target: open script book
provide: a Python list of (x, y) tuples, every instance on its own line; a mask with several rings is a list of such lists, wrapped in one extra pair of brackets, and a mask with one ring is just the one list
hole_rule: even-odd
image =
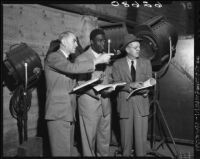
[(120, 82), (120, 83), (106, 84), (99, 84), (93, 87), (96, 91), (100, 91), (104, 89), (111, 88), (112, 87), (115, 91), (116, 87), (121, 86), (123, 86), (127, 83), (125, 82)]
[(85, 88), (86, 87), (91, 85), (95, 83), (100, 80), (100, 78), (97, 78), (90, 80), (76, 87), (74, 87), (70, 93), (75, 93)]
[(134, 89), (132, 92), (131, 91), (127, 97), (128, 100), (130, 96), (134, 93), (143, 89), (145, 89), (149, 87), (154, 86), (156, 84), (156, 80), (153, 78), (148, 79), (147, 81), (143, 82), (142, 87)]

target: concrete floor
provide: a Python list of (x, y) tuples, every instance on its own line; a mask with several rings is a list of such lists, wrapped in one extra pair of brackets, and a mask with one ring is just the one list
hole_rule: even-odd
[[(192, 159), (194, 158), (193, 153), (194, 155), (194, 150), (193, 146), (185, 145), (178, 144), (174, 145), (170, 143), (168, 144), (171, 149), (173, 152), (173, 153), (171, 152), (166, 143), (164, 143), (162, 147), (161, 145), (158, 149), (159, 150), (153, 151), (158, 155), (159, 153), (160, 157), (166, 157), (176, 158), (173, 154), (174, 152), (175, 156), (176, 154), (178, 159)], [(110, 155), (111, 157), (115, 156), (115, 151), (119, 149), (118, 148), (117, 146), (111, 146), (110, 149)], [(73, 156), (81, 156), (80, 151), (79, 153), (79, 148), (75, 147), (74, 148)], [(156, 142), (154, 147), (157, 148), (159, 144), (160, 143)], [(154, 155), (150, 155), (148, 156), (154, 157)], [(150, 143), (149, 145), (149, 150), (150, 148)], [(119, 156), (120, 155), (116, 156), (119, 157)]]

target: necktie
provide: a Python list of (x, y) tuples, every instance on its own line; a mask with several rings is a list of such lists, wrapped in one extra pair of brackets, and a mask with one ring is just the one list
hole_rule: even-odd
[(136, 73), (134, 66), (134, 61), (131, 61), (131, 73), (132, 81), (134, 82), (135, 81)]

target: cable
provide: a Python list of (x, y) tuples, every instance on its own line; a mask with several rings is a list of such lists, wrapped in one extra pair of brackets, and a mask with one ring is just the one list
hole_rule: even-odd
[(31, 104), (31, 97), (32, 99), (31, 91), (27, 91), (27, 93), (25, 97), (24, 94), (24, 89), (23, 85), (21, 85), (17, 87), (14, 91), (13, 96), (12, 96), (10, 101), (9, 108), (11, 114), (13, 118), (18, 119), (16, 118), (22, 116), (23, 118), (23, 114), (27, 112), (30, 108)]
[(30, 108), (31, 104), (31, 100), (32, 96), (31, 92), (29, 89), (26, 93), (24, 86), (22, 84), (15, 89), (12, 97), (11, 98), (9, 105), (9, 109), (12, 116), (14, 118), (17, 120), (17, 124), (19, 136), (19, 142), (21, 145), (23, 141), (26, 140), (27, 140), (27, 113)]

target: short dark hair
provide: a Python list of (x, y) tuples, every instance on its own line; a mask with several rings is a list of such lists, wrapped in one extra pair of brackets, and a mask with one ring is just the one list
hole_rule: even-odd
[(93, 31), (90, 33), (90, 40), (94, 40), (95, 37), (100, 34), (105, 35), (105, 32), (101, 29), (98, 28), (98, 29), (91, 30)]

